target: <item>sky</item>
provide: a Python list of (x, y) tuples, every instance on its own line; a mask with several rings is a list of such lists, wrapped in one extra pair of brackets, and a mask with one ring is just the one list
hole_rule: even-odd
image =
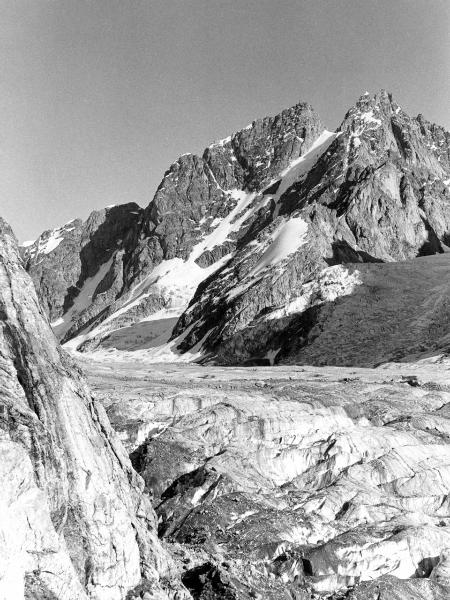
[(0, 214), (11, 223), (20, 241), (37, 237), (43, 230), (56, 227), (76, 217), (86, 218), (91, 211), (108, 205), (134, 201), (146, 207), (169, 165), (185, 152), (201, 153), (205, 146), (241, 128), (257, 118), (275, 114), (301, 100), (312, 104), (328, 129), (334, 129), (362, 93), (387, 89), (409, 114), (423, 113), (425, 117), (450, 129), (450, 1), (441, 0), (0, 0), (1, 17), (0, 28)]

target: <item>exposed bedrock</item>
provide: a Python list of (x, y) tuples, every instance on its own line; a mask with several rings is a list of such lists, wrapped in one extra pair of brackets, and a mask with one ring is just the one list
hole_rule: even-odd
[(67, 354), (61, 351), (36, 296), (31, 279), (22, 267), (15, 239), (8, 225), (0, 218), (0, 482), (0, 597), (5, 600), (18, 600), (24, 597), (35, 600), (121, 600), (144, 578), (155, 599), (188, 597), (176, 580), (173, 562), (157, 540), (155, 515), (148, 500), (142, 494), (143, 482), (133, 470), (124, 449), (111, 428), (103, 407), (94, 400), (78, 369)]

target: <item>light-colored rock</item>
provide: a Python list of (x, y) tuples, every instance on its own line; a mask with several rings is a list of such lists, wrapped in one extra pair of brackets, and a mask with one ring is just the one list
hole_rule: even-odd
[(448, 589), (450, 594), (450, 548), (446, 548), (441, 551), (438, 564), (434, 568), (429, 578), (434, 581), (440, 585)]
[(133, 470), (123, 448), (111, 428), (103, 407), (92, 399), (90, 392), (70, 358), (60, 350), (37, 299), (31, 280), (22, 267), (15, 239), (6, 223), (0, 219), (0, 450), (0, 599), (7, 600), (26, 598), (61, 600), (120, 600), (145, 577), (161, 598), (168, 598), (159, 583), (161, 576), (172, 577), (172, 562), (157, 540), (155, 515), (148, 501), (142, 494), (142, 482)]

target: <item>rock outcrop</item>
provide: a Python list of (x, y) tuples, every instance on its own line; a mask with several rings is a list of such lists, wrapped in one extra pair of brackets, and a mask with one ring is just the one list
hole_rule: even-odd
[(100, 404), (96, 402), (69, 356), (60, 350), (38, 300), (30, 278), (23, 269), (15, 239), (8, 225), (0, 218), (0, 482), (0, 597), (4, 600), (32, 599), (37, 600), (122, 600), (145, 579), (151, 599), (187, 597), (187, 593), (174, 581), (170, 592), (173, 565), (166, 551), (161, 547), (156, 534), (156, 518), (148, 501), (142, 494), (142, 481), (135, 473)]

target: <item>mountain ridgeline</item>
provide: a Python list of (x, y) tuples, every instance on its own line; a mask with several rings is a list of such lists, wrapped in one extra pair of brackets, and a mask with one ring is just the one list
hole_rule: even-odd
[[(274, 117), (256, 120), (246, 128), (207, 147), (202, 156), (185, 154), (170, 166), (149, 205), (144, 210), (135, 204), (113, 206), (93, 213), (85, 223), (77, 219), (56, 230), (44, 232), (32, 245), (22, 248), (23, 259), (58, 337), (72, 349), (95, 352), (135, 351), (152, 360), (198, 360), (229, 364), (274, 363), (351, 364), (368, 366), (422, 352), (448, 350), (449, 292), (441, 285), (450, 272), (446, 251), (450, 243), (450, 133), (421, 116), (410, 118), (385, 90), (372, 97), (366, 92), (348, 112), (336, 132), (327, 131), (311, 106), (302, 102)], [(395, 335), (382, 348), (379, 342), (398, 326), (401, 309), (381, 314), (385, 303), (408, 301), (411, 335)], [(349, 339), (360, 341), (350, 347)], [(429, 305), (430, 293), (436, 301)], [(374, 352), (364, 351), (369, 344)]]

